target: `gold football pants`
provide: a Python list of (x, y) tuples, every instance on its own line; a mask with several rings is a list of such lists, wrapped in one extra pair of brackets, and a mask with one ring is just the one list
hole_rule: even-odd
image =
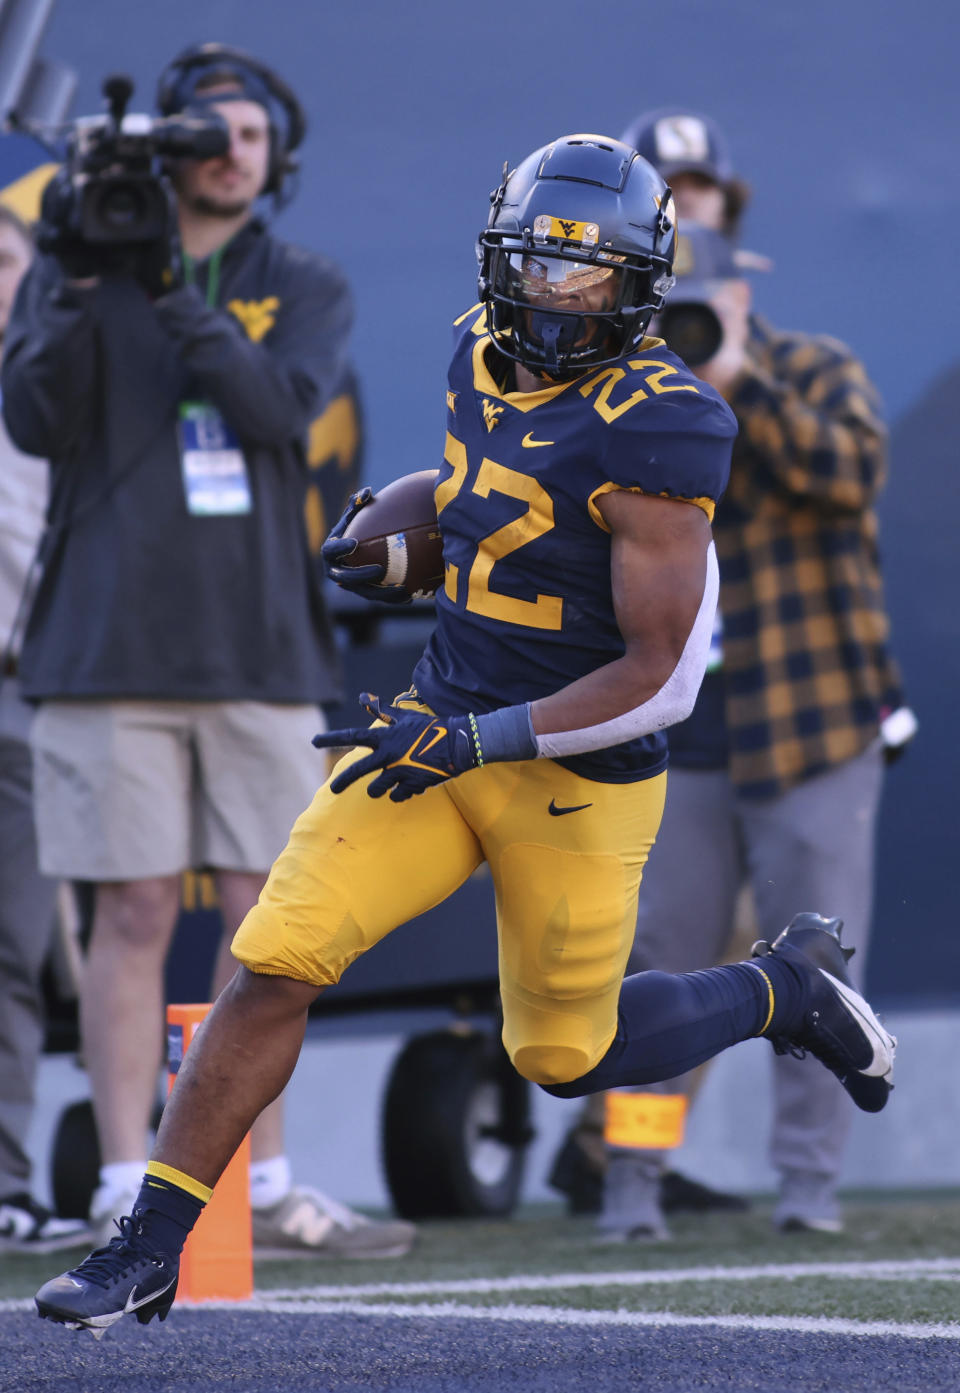
[[(495, 886), (505, 1048), (518, 1071), (537, 1084), (572, 1082), (603, 1057), (616, 1032), (618, 995), (634, 936), (638, 887), (662, 814), (667, 774), (628, 784), (606, 784), (584, 779), (550, 760), (488, 764), (399, 804), (367, 796), (365, 778), (334, 796), (325, 785), (297, 821), (256, 905), (239, 928), (231, 949), (252, 972), (280, 975), (322, 986), (336, 983), (349, 964), (395, 928), (445, 900), (486, 860)], [(344, 758), (347, 763), (368, 753), (358, 748)]]

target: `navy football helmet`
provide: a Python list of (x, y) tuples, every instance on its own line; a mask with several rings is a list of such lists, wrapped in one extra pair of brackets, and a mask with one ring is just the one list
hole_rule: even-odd
[(659, 174), (629, 146), (604, 136), (584, 134), (565, 136), (534, 152), (508, 175), (492, 195), (490, 219), (478, 242), (480, 299), (486, 304), (488, 329), (498, 350), (538, 374), (562, 380), (615, 361), (637, 346), (673, 283), (672, 267), (676, 236), (676, 219), (669, 188)]

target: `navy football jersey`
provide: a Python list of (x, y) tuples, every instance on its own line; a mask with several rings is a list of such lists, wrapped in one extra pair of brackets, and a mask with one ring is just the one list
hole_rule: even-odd
[[(478, 307), (459, 320), (448, 380), (446, 445), (435, 494), (444, 550), (445, 584), (437, 596), (437, 624), (414, 676), (414, 685), (432, 709), (445, 714), (486, 711), (543, 697), (623, 655), (625, 646), (615, 620), (610, 571), (610, 536), (596, 503), (609, 490), (623, 489), (687, 500), (711, 516), (726, 482), (737, 421), (721, 396), (698, 379), (660, 340), (651, 338), (617, 363), (535, 392), (501, 391), (491, 372), (503, 361), (487, 334), (483, 309)], [(559, 761), (585, 776), (606, 781), (625, 781), (652, 776), (666, 765), (666, 738), (659, 733)]]

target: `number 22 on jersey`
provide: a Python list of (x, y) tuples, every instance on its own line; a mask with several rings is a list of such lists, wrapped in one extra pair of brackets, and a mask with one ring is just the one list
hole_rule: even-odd
[[(555, 526), (553, 499), (536, 479), (484, 457), (470, 491), (483, 499), (495, 492), (526, 504), (526, 512), (482, 538), (466, 580), (466, 595), (462, 595), (459, 568), (452, 564), (447, 566), (444, 589), (452, 603), (463, 602), (468, 611), (503, 622), (539, 629), (561, 630), (563, 601), (561, 596), (538, 594), (533, 601), (502, 594), (490, 589), (491, 576), (497, 563), (524, 545), (548, 533)], [(447, 432), (444, 457), (454, 472), (436, 488), (435, 498), (438, 516), (464, 486), (468, 470), (467, 452), (464, 444)]]

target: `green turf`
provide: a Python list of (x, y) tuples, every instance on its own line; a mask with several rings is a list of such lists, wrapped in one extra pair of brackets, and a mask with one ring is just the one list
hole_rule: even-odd
[[(842, 1235), (776, 1235), (770, 1224), (771, 1202), (761, 1200), (746, 1214), (677, 1215), (672, 1217), (673, 1242), (623, 1245), (600, 1244), (590, 1218), (568, 1218), (559, 1206), (528, 1207), (505, 1221), (433, 1221), (422, 1224), (418, 1246), (404, 1259), (358, 1262), (307, 1260), (259, 1263), (256, 1270), (257, 1290), (380, 1283), (437, 1282), (528, 1274), (582, 1274), (583, 1284), (559, 1289), (464, 1294), (453, 1298), (474, 1306), (512, 1300), (521, 1304), (720, 1315), (729, 1313), (822, 1316), (903, 1322), (957, 1322), (959, 1277), (928, 1275), (890, 1280), (828, 1276), (786, 1278), (765, 1276), (735, 1281), (722, 1279), (590, 1287), (590, 1273), (644, 1272), (705, 1267), (752, 1267), (770, 1264), (901, 1261), (946, 1258), (960, 1261), (960, 1190), (868, 1194), (845, 1196), (846, 1232)], [(72, 1254), (43, 1258), (5, 1257), (0, 1265), (0, 1298), (27, 1298), (44, 1279), (69, 1265)], [(415, 1301), (452, 1299), (442, 1295), (406, 1297)]]

